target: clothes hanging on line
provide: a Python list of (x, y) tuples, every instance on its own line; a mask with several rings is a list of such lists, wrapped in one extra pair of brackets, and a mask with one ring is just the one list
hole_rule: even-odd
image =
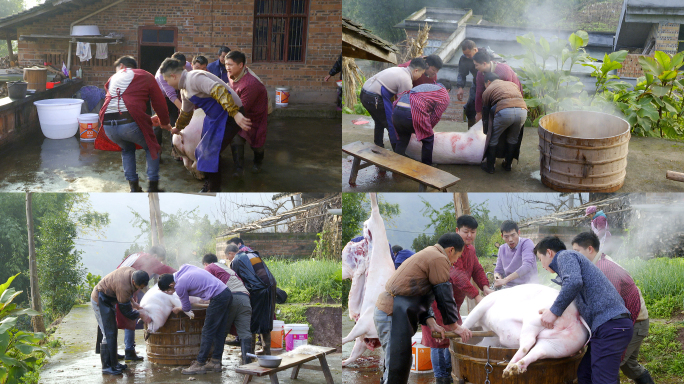
[(88, 43), (81, 42), (77, 42), (76, 52), (76, 56), (78, 56), (81, 62), (88, 61), (92, 58), (91, 50), (90, 48), (90, 44)]
[(106, 43), (96, 43), (96, 53), (95, 58), (98, 59), (107, 59), (108, 57), (108, 44)]

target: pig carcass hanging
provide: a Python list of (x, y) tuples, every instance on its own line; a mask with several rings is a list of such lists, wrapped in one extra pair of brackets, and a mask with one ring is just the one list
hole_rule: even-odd
[(465, 328), (471, 329), (479, 323), (486, 330), (491, 330), (498, 335), (500, 344), (508, 348), (519, 348), (504, 371), (503, 378), (525, 372), (530, 364), (540, 359), (569, 357), (578, 352), (586, 343), (590, 335), (589, 327), (581, 317), (573, 301), (556, 321), (552, 330), (542, 326), (540, 310), (550, 308), (558, 295), (558, 291), (550, 287), (538, 284), (526, 284), (500, 290), (486, 296), (467, 317), (463, 324)]
[(343, 367), (350, 364), (360, 357), (367, 348), (372, 350), (380, 345), (373, 318), (375, 306), (378, 297), (385, 289), (385, 284), (394, 271), (394, 265), (392, 260), (383, 220), (380, 215), (376, 194), (370, 194), (372, 211), (369, 219), (364, 223), (363, 240), (356, 243), (351, 242), (343, 249), (343, 278), (353, 280), (349, 296), (349, 315), (356, 323), (350, 333), (342, 340), (343, 344), (355, 340), (355, 344), (350, 357), (342, 362)]

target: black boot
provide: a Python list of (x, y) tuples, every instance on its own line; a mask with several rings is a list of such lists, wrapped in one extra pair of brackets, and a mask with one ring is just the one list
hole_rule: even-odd
[(266, 355), (271, 355), (271, 334), (270, 332), (261, 335), (263, 353)]
[(514, 145), (508, 144), (507, 143), (506, 149), (505, 158), (503, 162), (502, 163), (502, 168), (506, 171), (511, 171), (512, 169), (512, 163), (514, 155), (515, 149)]
[[(108, 351), (107, 349), (110, 359), (110, 364), (112, 368), (117, 370), (122, 371), (128, 368), (129, 367), (125, 364), (119, 364), (118, 360), (119, 356), (117, 352), (117, 345), (112, 343), (107, 343)], [(102, 349), (101, 352), (103, 352)]]
[(247, 353), (253, 354), (254, 352), (254, 347), (253, 340), (252, 338), (248, 338), (246, 339), (241, 339), (240, 341), (241, 347), (242, 365), (248, 364), (252, 362), (252, 358), (246, 356)]
[(159, 188), (159, 182), (158, 180), (156, 181), (149, 181), (148, 186), (148, 192), (164, 192), (164, 190), (160, 189)]
[(235, 168), (233, 175), (234, 178), (239, 178), (243, 177), (244, 173), (244, 145), (231, 145), (231, 149)]
[(103, 335), (99, 326), (99, 324), (97, 328), (96, 347), (95, 352), (96, 354), (100, 354), (100, 349), (103, 337)]
[(144, 360), (144, 358), (137, 355), (137, 354), (134, 348), (132, 349), (126, 349), (125, 352), (125, 358), (123, 358), (127, 361), (140, 361)]
[[(111, 357), (109, 352), (108, 343), (102, 343), (100, 349), (101, 353), (100, 354), (102, 366), (102, 373), (112, 375), (118, 375), (122, 374), (122, 370), (112, 367), (111, 361)], [(113, 352), (116, 353), (116, 351)]]
[(496, 157), (496, 146), (491, 146), (490, 144), (486, 150), (486, 161), (482, 163), (481, 164), (481, 169), (490, 174), (493, 174), (495, 171), (494, 166)]
[(635, 379), (634, 380), (636, 384), (654, 384), (654, 382), (650, 374), (646, 369), (643, 374)]
[(139, 182), (138, 180), (134, 181), (129, 181), (130, 192), (143, 192), (142, 188), (140, 187)]
[(254, 164), (252, 170), (253, 173), (259, 173), (261, 170), (264, 157), (264, 149), (263, 147), (261, 148), (253, 148), (254, 154)]

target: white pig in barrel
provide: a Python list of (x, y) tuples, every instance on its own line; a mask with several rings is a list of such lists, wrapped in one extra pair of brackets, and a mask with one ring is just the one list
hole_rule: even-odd
[[(157, 285), (154, 285), (143, 297), (140, 304), (150, 318), (150, 322), (148, 324), (148, 331), (153, 333), (163, 327), (174, 308), (178, 308), (182, 306), (180, 299), (176, 293), (170, 295), (160, 291)], [(191, 296), (190, 300), (192, 304), (200, 303), (201, 299), (200, 298)]]

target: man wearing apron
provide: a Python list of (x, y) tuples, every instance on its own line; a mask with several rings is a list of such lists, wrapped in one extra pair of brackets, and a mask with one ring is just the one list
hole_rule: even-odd
[(249, 131), (251, 127), (251, 121), (240, 112), (242, 105), (240, 98), (226, 83), (211, 73), (204, 71), (195, 71), (187, 72), (182, 63), (175, 59), (169, 58), (162, 63), (160, 71), (169, 85), (181, 91), (182, 107), (176, 125), (170, 132), (177, 134), (190, 123), (195, 107), (203, 109), (206, 115), (203, 125), (201, 139), (195, 151), (197, 162), (197, 169), (207, 175), (205, 185), (201, 192), (220, 192), (221, 184), (220, 154), (230, 143), (233, 138), (240, 130)]

